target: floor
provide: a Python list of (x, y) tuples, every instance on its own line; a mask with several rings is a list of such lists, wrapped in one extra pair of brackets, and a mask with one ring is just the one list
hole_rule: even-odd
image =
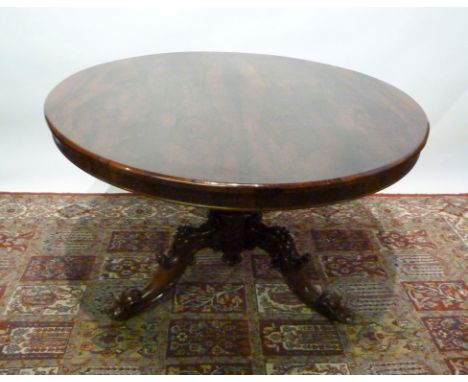
[(195, 262), (156, 307), (127, 321), (111, 322), (106, 312), (114, 297), (127, 288), (143, 286), (157, 266), (153, 250), (165, 251), (177, 226), (184, 224), (200, 225), (206, 218), (206, 209), (179, 206), (133, 195), (62, 195), (0, 194), (0, 374), (391, 374), (468, 374), (467, 314), (468, 196), (372, 196), (350, 202), (306, 210), (264, 214), (267, 225), (282, 225), (290, 231), (300, 252), (313, 254), (306, 268), (311, 281), (325, 288), (338, 290), (345, 295), (357, 316), (356, 323), (351, 325), (333, 323), (304, 305), (290, 292), (278, 270), (271, 269), (268, 255), (258, 249), (243, 252), (243, 262), (231, 267), (221, 261), (220, 254), (209, 250), (199, 251)]

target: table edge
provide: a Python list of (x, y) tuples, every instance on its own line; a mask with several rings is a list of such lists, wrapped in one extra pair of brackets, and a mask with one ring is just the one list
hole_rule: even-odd
[(179, 203), (218, 209), (241, 210), (280, 210), (304, 208), (351, 199), (374, 193), (391, 185), (408, 173), (415, 164), (428, 139), (430, 127), (428, 122), (425, 136), (419, 145), (408, 155), (383, 167), (350, 176), (320, 181), (271, 184), (226, 183), (184, 178), (149, 172), (104, 158), (83, 148), (61, 134), (52, 124), (45, 115), (46, 121), (52, 133), (55, 143), (62, 153), (76, 166), (95, 177), (115, 186), (129, 191), (142, 193), (156, 198)]

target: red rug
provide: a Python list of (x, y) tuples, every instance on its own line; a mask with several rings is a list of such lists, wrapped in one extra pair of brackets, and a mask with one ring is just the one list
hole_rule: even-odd
[(130, 194), (118, 195), (6, 194), (0, 194), (0, 374), (466, 374), (468, 369), (468, 291), (467, 287), (468, 195), (412, 196), (376, 196), (320, 208), (264, 214), (266, 223), (283, 225), (292, 232), (299, 250), (313, 253), (309, 266), (310, 276), (317, 284), (341, 290), (350, 300), (358, 318), (356, 325), (333, 324), (300, 303), (285, 285), (280, 274), (270, 268), (268, 256), (258, 249), (244, 252), (242, 262), (232, 268), (224, 264), (219, 254), (209, 250), (200, 252), (195, 263), (159, 306), (125, 322), (111, 322), (104, 313), (112, 296), (133, 285), (142, 285), (156, 267), (153, 250), (164, 251), (179, 224), (199, 224), (204, 221), (206, 210), (169, 204)]

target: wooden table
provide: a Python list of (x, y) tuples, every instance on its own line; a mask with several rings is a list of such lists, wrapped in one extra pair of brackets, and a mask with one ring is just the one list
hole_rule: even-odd
[(53, 89), (45, 102), (45, 116), (57, 145), (64, 155), (80, 168), (98, 178), (119, 187), (170, 201), (210, 208), (208, 220), (199, 227), (180, 226), (175, 234), (172, 246), (168, 253), (156, 253), (159, 266), (149, 284), (141, 290), (133, 289), (123, 293), (113, 306), (111, 314), (114, 319), (125, 319), (155, 304), (184, 271), (199, 250), (208, 247), (223, 253), (223, 258), (229, 265), (238, 262), (244, 250), (259, 247), (271, 255), (272, 265), (281, 270), (290, 286), (304, 302), (334, 320), (351, 323), (353, 314), (339, 295), (319, 290), (310, 283), (304, 271), (309, 254), (299, 254), (288, 231), (282, 227), (265, 225), (260, 218), (263, 211), (305, 208), (354, 198), (373, 193), (392, 184), (409, 172), (416, 162), (428, 136), (429, 124), (426, 115), (414, 100), (393, 86), (376, 79), (350, 70), (298, 59), (256, 54), (193, 52), (152, 55), (121, 60), (96, 66), (73, 75)]

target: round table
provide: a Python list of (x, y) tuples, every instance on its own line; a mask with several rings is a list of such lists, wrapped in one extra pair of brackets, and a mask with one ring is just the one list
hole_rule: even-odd
[(298, 253), (290, 234), (282, 227), (265, 225), (261, 220), (262, 211), (305, 208), (354, 198), (373, 193), (394, 183), (411, 170), (427, 140), (429, 129), (428, 119), (419, 105), (405, 93), (386, 83), (358, 72), (305, 60), (266, 55), (238, 53), (188, 52), (150, 55), (105, 63), (79, 72), (66, 79), (52, 90), (45, 103), (45, 117), (57, 145), (64, 155), (80, 168), (100, 179), (119, 187), (174, 202), (207, 207), (210, 211), (206, 222), (199, 227), (181, 226), (176, 231), (171, 249), (165, 254), (156, 254), (159, 265), (150, 283), (142, 290), (134, 289), (124, 292), (112, 307), (111, 316), (116, 319), (125, 319), (155, 304), (184, 271), (199, 250), (208, 247), (223, 253), (223, 258), (229, 265), (240, 261), (242, 251), (258, 247), (270, 254), (273, 265), (281, 270), (290, 286), (304, 302), (334, 320), (351, 323), (354, 316), (340, 295), (315, 288), (306, 277), (304, 267), (309, 255)]

